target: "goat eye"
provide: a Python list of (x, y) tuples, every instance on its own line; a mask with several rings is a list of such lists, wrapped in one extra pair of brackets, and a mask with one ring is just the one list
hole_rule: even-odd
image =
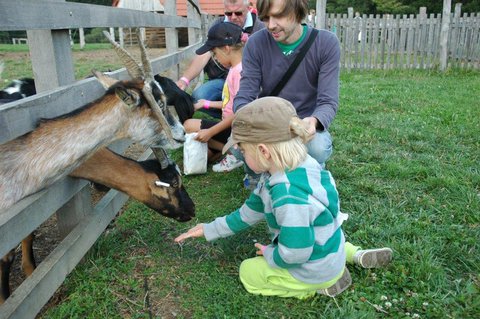
[(172, 187), (177, 188), (178, 188), (179, 184), (179, 181), (175, 179), (175, 181), (174, 179), (171, 183)]

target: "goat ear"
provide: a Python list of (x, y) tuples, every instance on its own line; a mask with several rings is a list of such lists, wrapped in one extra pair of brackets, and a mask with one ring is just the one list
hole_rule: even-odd
[(118, 80), (110, 77), (96, 70), (92, 70), (93, 75), (94, 75), (104, 88), (107, 89), (113, 85), (114, 84), (118, 82)]
[(139, 93), (134, 90), (117, 87), (119, 88), (115, 88), (115, 94), (126, 104), (128, 108), (132, 109), (138, 106), (140, 99)]

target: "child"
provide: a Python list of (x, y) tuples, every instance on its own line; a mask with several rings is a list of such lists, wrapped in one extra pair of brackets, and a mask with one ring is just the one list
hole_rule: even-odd
[(207, 224), (198, 224), (187, 232), (177, 237), (175, 241), (180, 242), (190, 237), (204, 237), (209, 241), (232, 235), (265, 219), (272, 237), (270, 245), (255, 244), (259, 257), (244, 260), (240, 266), (239, 274), (241, 282), (249, 293), (269, 296), (292, 297), (303, 299), (319, 293), (333, 297), (346, 289), (351, 283), (351, 277), (345, 265), (346, 261), (355, 263), (367, 268), (379, 267), (388, 264), (393, 256), (390, 248), (362, 250), (346, 242), (341, 226), (347, 215), (340, 212), (338, 193), (333, 179), (330, 173), (322, 168), (318, 162), (307, 154), (305, 143), (309, 135), (304, 122), (297, 117), (295, 109), (291, 103), (279, 97), (264, 97), (251, 102), (237, 112), (232, 125), (232, 136), (223, 151), (236, 144), (243, 154), (247, 165), (256, 173), (263, 173), (262, 178), (257, 187), (242, 207), (229, 215), (218, 218)]
[[(200, 99), (194, 106), (195, 110), (214, 108), (222, 110), (222, 119), (220, 122), (212, 120), (200, 119), (190, 119), (184, 122), (184, 126), (187, 133), (199, 132), (196, 139), (201, 142), (208, 143), (209, 149), (208, 157), (210, 161), (222, 154), (221, 151), (231, 133), (231, 125), (233, 118), (233, 100), (239, 88), (240, 79), (242, 67), (242, 50), (243, 46), (242, 37), (242, 29), (235, 24), (227, 22), (221, 22), (211, 27), (208, 33), (208, 38), (205, 44), (196, 51), (199, 56), (211, 50), (213, 58), (229, 70), (222, 93), (222, 101), (211, 101)], [(213, 171), (217, 172), (230, 171), (243, 165), (242, 161), (237, 160), (234, 156), (229, 154), (219, 163), (212, 167)]]

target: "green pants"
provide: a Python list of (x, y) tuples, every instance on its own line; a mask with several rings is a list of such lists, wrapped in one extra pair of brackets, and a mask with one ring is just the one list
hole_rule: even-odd
[[(270, 267), (263, 256), (243, 260), (241, 264), (239, 272), (240, 279), (245, 288), (249, 293), (266, 296), (295, 297), (299, 299), (305, 299), (314, 296), (317, 290), (327, 288), (331, 286), (343, 275), (343, 271), (330, 281), (319, 284), (310, 284), (302, 282), (294, 278), (286, 269), (274, 268)], [(345, 246), (347, 262), (353, 262), (353, 256), (359, 248), (347, 242)]]

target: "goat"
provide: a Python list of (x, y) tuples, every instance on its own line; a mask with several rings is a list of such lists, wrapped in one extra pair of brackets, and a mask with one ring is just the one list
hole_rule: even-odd
[(12, 101), (21, 99), (26, 97), (31, 96), (36, 94), (35, 84), (33, 78), (22, 78), (17, 80), (14, 80), (2, 90), (0, 90), (0, 104), (4, 104)]
[[(175, 164), (169, 160), (161, 149), (153, 150), (158, 160), (149, 160), (138, 162), (119, 155), (106, 148), (102, 148), (94, 154), (85, 162), (68, 175), (72, 177), (81, 178), (104, 185), (123, 192), (140, 201), (160, 214), (181, 222), (189, 221), (195, 214), (195, 206), (185, 189)], [(13, 250), (0, 261), (0, 305), (10, 295), (9, 280), (10, 271), (15, 255)], [(33, 233), (22, 241), (22, 269), (28, 277), (36, 267), (33, 251), (33, 243), (34, 237)], [(169, 187), (155, 185), (158, 180), (171, 186)]]
[(192, 118), (195, 110), (194, 107), (193, 98), (186, 92), (180, 89), (173, 80), (159, 75), (155, 75), (154, 78), (160, 85), (162, 87), (167, 98), (167, 105), (174, 105), (180, 121), (182, 124), (188, 119)]
[[(161, 87), (154, 79), (151, 67), (139, 31), (137, 30), (141, 53), (142, 66), (138, 65), (129, 54), (111, 39), (107, 31), (105, 34), (124, 63), (133, 81), (118, 81), (103, 74), (95, 71), (94, 74), (103, 86), (108, 89), (104, 96), (78, 110), (50, 120), (42, 120), (37, 128), (26, 134), (0, 146), (0, 212), (9, 207), (22, 198), (50, 185), (59, 179), (74, 171), (101, 149), (116, 140), (126, 138), (147, 145), (161, 147), (179, 147), (184, 140), (184, 130), (178, 119), (166, 105), (166, 98)], [(4, 272), (1, 273), (2, 282), (7, 281)]]
[[(49, 185), (72, 171), (99, 149), (119, 139), (128, 138), (145, 145), (154, 145), (162, 147), (179, 147), (184, 140), (184, 130), (178, 119), (166, 105), (166, 98), (159, 84), (154, 80), (150, 65), (144, 48), (141, 44), (142, 52), (143, 68), (127, 60), (127, 70), (137, 80), (127, 81), (118, 81), (98, 72), (93, 72), (104, 87), (109, 87), (106, 94), (92, 103), (78, 110), (51, 120), (43, 120), (38, 127), (31, 132), (0, 146), (0, 209), (8, 207), (20, 199)], [(137, 78), (144, 77), (145, 81)]]

